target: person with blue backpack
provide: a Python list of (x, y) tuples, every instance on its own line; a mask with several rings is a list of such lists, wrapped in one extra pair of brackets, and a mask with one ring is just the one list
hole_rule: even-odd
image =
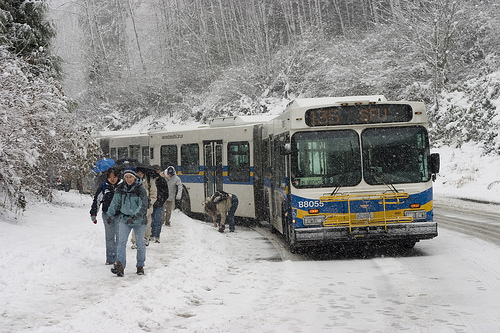
[(102, 218), (105, 229), (106, 253), (106, 265), (110, 265), (114, 264), (116, 255), (118, 231), (117, 217), (113, 216), (109, 219), (107, 214), (109, 206), (113, 198), (116, 187), (123, 181), (119, 177), (119, 172), (113, 167), (107, 170), (106, 177), (107, 180), (100, 185), (96, 190), (90, 212), (91, 220), (94, 224), (97, 224), (97, 215), (100, 207), (102, 206)]

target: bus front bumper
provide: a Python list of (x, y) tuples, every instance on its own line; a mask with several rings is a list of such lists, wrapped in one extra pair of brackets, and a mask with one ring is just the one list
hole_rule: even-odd
[(386, 227), (382, 226), (359, 226), (351, 227), (351, 231), (348, 226), (321, 227), (303, 228), (295, 228), (295, 239), (297, 244), (315, 242), (338, 242), (361, 241), (376, 241), (413, 239), (415, 240), (435, 238), (438, 234), (437, 229), (437, 222), (412, 222), (406, 223), (388, 224)]

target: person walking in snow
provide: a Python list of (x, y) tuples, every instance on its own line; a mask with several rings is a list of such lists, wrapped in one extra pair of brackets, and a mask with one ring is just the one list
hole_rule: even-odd
[[(152, 224), (153, 204), (157, 199), (157, 189), (155, 179), (151, 175), (151, 174), (147, 172), (146, 167), (139, 166), (137, 169), (137, 174), (141, 180), (142, 184), (146, 191), (149, 201), (148, 209), (146, 214), (147, 218), (147, 225), (145, 233), (145, 245), (149, 246), (150, 239), (152, 230)], [(132, 241), (132, 249), (136, 249), (137, 247), (136, 243), (135, 232), (132, 232), (131, 243)]]
[[(239, 203), (237, 196), (223, 191), (216, 191), (211, 197), (207, 197), (204, 204), (205, 208), (205, 212), (213, 219), (214, 227), (218, 227), (219, 232), (223, 233), (225, 229), (225, 222), (227, 217), (229, 224), (230, 233), (235, 231), (235, 226), (234, 215)], [(217, 221), (220, 215), (220, 223)]]
[(182, 196), (182, 182), (180, 178), (176, 174), (176, 172), (173, 166), (169, 166), (161, 175), (167, 179), (168, 191), (168, 197), (165, 203), (164, 208), (163, 221), (166, 226), (170, 226), (171, 220), (171, 214), (175, 207), (175, 200), (181, 200)]
[(114, 168), (107, 169), (106, 178), (107, 180), (100, 185), (96, 190), (90, 212), (91, 220), (94, 224), (97, 224), (97, 214), (101, 205), (102, 205), (102, 218), (105, 229), (106, 255), (106, 265), (110, 265), (115, 263), (115, 260), (117, 248), (118, 226), (118, 222), (116, 216), (108, 216), (107, 212), (113, 198), (116, 186), (123, 182), (119, 177), (119, 172)]
[(124, 182), (117, 186), (116, 190), (108, 210), (108, 216), (118, 215), (118, 244), (117, 249), (116, 262), (111, 272), (121, 277), (124, 276), (124, 270), (126, 266), (126, 246), (130, 232), (133, 229), (136, 235), (137, 246), (136, 265), (138, 275), (144, 275), (144, 265), (146, 258), (145, 233), (147, 225), (147, 219), (146, 214), (149, 204), (146, 190), (142, 185), (142, 181), (137, 174), (135, 167), (129, 166), (124, 169), (123, 176)]
[(154, 165), (153, 167), (158, 175), (155, 182), (156, 183), (157, 195), (156, 201), (153, 204), (152, 222), (151, 235), (150, 241), (154, 241), (156, 243), (160, 243), (160, 237), (162, 226), (162, 220), (164, 208), (164, 205), (168, 197), (168, 186), (166, 178), (161, 176), (161, 169), (159, 165)]

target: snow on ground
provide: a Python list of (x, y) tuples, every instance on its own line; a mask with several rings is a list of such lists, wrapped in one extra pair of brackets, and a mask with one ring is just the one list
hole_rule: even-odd
[(470, 199), (489, 202), (500, 203), (500, 158), (497, 156), (482, 156), (482, 149), (472, 144), (465, 144), (459, 149), (451, 149), (447, 147), (438, 148), (434, 151), (439, 153), (441, 158), (441, 169), (434, 185), (434, 191), (437, 196), (445, 196)]
[[(278, 251), (260, 234), (240, 226), (236, 233), (220, 235), (210, 223), (194, 220), (175, 210), (172, 227), (163, 227), (161, 243), (147, 247), (146, 273), (143, 277), (135, 274), (135, 250), (128, 248), (125, 277), (119, 278), (109, 272), (110, 266), (104, 265), (104, 229), (101, 221), (95, 226), (89, 219), (91, 196), (56, 191), (56, 204), (32, 203), (19, 220), (4, 212), (0, 216), (0, 237), (2, 241), (0, 256), (0, 332), (265, 332), (370, 331), (381, 332), (406, 330), (411, 332), (436, 331), (431, 328), (446, 332), (491, 331), (500, 326), (500, 310), (496, 301), (500, 288), (498, 262), (500, 247), (443, 229), (437, 239), (418, 243), (415, 254), (407, 258), (378, 257), (365, 260), (354, 258), (329, 261), (280, 261)], [(441, 171), (435, 184), (436, 197), (461, 197), (500, 202), (500, 188), (499, 159), (481, 157), (475, 148), (466, 146), (462, 150), (438, 149), (442, 157)], [(466, 267), (448, 267), (449, 257), (458, 251), (463, 244), (453, 244), (457, 236), (469, 247), (463, 253), (463, 262), (477, 264), (477, 271), (468, 272)], [(389, 290), (385, 283), (388, 279), (392, 285)], [(485, 271), (493, 277), (484, 277)]]

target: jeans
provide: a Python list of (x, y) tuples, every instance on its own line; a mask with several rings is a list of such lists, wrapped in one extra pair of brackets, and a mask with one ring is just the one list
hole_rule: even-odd
[(138, 226), (134, 226), (127, 224), (123, 222), (118, 222), (118, 243), (116, 261), (121, 263), (125, 269), (126, 265), (126, 247), (129, 235), (132, 229), (136, 233), (137, 254), (136, 258), (137, 262), (136, 267), (144, 267), (144, 263), (146, 259), (145, 233), (147, 225), (146, 224), (142, 224)]
[(175, 201), (166, 201), (164, 205), (164, 207), (163, 222), (166, 224), (170, 224), (171, 214), (172, 212), (175, 208)]
[(162, 225), (163, 205), (161, 206), (153, 209), (152, 218), (151, 233), (151, 237), (159, 238), (161, 233)]
[(111, 216), (111, 221), (109, 224), (107, 223), (108, 215), (104, 212), (102, 212), (102, 218), (105, 229), (106, 253), (106, 263), (110, 264), (115, 262), (117, 250), (118, 236), (118, 216)]
[(235, 230), (235, 226), (234, 215), (239, 203), (238, 199), (236, 195), (232, 194), (232, 202), (231, 207), (228, 213), (227, 218), (229, 225), (230, 232)]

